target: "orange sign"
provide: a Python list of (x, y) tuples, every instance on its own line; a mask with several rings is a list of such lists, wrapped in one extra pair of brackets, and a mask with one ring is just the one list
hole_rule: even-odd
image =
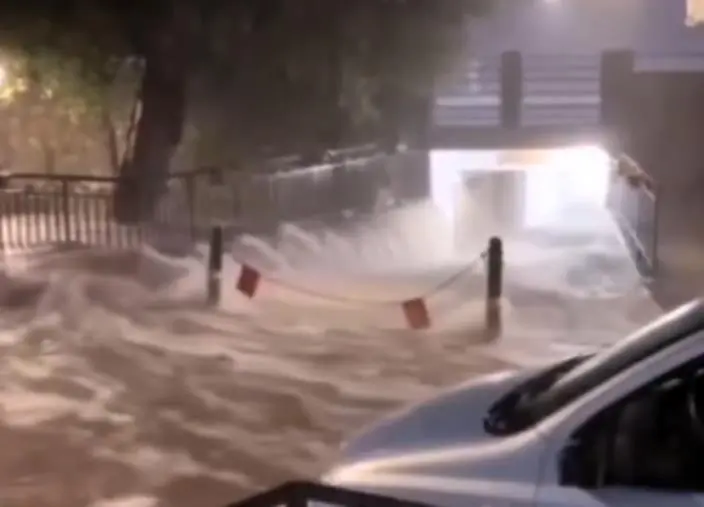
[(255, 294), (257, 290), (261, 277), (260, 273), (256, 270), (245, 264), (243, 264), (241, 268), (240, 275), (237, 284), (237, 290), (251, 299)]
[(405, 301), (402, 306), (405, 317), (408, 324), (411, 329), (418, 330), (428, 329), (430, 327), (431, 323), (428, 311), (424, 299), (418, 298), (411, 300)]

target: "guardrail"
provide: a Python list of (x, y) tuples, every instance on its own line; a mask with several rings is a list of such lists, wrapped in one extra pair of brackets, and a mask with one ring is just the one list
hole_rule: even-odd
[[(163, 200), (163, 206), (191, 210), (191, 219), (196, 229), (207, 228), (215, 222), (232, 225), (252, 231), (268, 231), (283, 221), (296, 221), (338, 213), (344, 210), (366, 213), (374, 211), (385, 197), (397, 204), (427, 198), (429, 190), (427, 154), (416, 152), (384, 154), (369, 147), (327, 152), (322, 162), (307, 166), (285, 165), (269, 165), (269, 170), (254, 173), (213, 168), (207, 168), (174, 177), (169, 184), (169, 191)], [(286, 156), (286, 165), (295, 158)]]
[(175, 252), (190, 248), (194, 241), (206, 238), (212, 224), (233, 225), (237, 230), (257, 233), (274, 231), (281, 222), (303, 220), (340, 213), (346, 210), (370, 212), (376, 209), (380, 196), (384, 192), (398, 204), (426, 197), (428, 192), (427, 166), (421, 154), (411, 152), (388, 155), (373, 151), (371, 145), (358, 148), (331, 151), (324, 157), (332, 161), (305, 167), (295, 167), (301, 160), (293, 156), (272, 161), (267, 170), (259, 172), (230, 171), (212, 167), (173, 176), (168, 181), (168, 189), (157, 204), (154, 219), (148, 223), (127, 226), (116, 222), (113, 210), (113, 192), (118, 179), (111, 178), (33, 174), (12, 174), (3, 177), (0, 192), (0, 249), (5, 252), (25, 250), (49, 245), (65, 244), (117, 249), (132, 248), (149, 240)]
[(145, 228), (141, 226), (127, 226), (115, 222), (112, 204), (112, 192), (117, 180), (109, 178), (66, 176), (53, 176), (42, 174), (6, 175), (2, 181), (4, 187), (0, 191), (0, 247), (3, 252), (22, 251), (49, 245), (79, 245), (117, 249), (131, 249), (141, 244), (144, 239)]
[(615, 162), (616, 170), (612, 172), (608, 198), (608, 206), (621, 230), (641, 272), (652, 277), (658, 269), (658, 239), (660, 188), (652, 178), (630, 157), (623, 155)]

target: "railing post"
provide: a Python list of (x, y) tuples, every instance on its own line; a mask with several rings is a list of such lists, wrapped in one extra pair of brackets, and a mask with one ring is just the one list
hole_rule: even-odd
[(633, 83), (635, 55), (633, 51), (609, 51), (602, 53), (600, 75), (600, 120), (602, 125), (608, 127), (623, 127), (629, 111), (630, 98), (633, 93)]
[(523, 98), (523, 79), (522, 56), (519, 51), (510, 51), (502, 54), (500, 71), (501, 97), (500, 111), (501, 113), (501, 128), (512, 129), (520, 127)]
[(215, 306), (219, 304), (221, 299), (221, 286), (223, 255), (223, 230), (221, 226), (212, 227), (210, 241), (209, 258), (207, 276), (207, 303), (211, 306)]
[(71, 208), (69, 200), (70, 198), (70, 186), (68, 180), (64, 179), (61, 183), (62, 197), (62, 211), (64, 224), (65, 238), (66, 243), (70, 243), (72, 241), (71, 220), (70, 211), (71, 213)]
[(189, 222), (189, 230), (190, 238), (192, 242), (196, 240), (196, 216), (194, 178), (194, 173), (190, 173), (184, 176), (184, 180), (186, 193), (188, 218)]
[(651, 277), (655, 276), (659, 268), (659, 251), (660, 217), (661, 195), (661, 185), (654, 184), (651, 190), (653, 199), (653, 209), (652, 218), (653, 222), (651, 225), (652, 229), (651, 234), (651, 253)]
[(9, 186), (9, 177), (5, 175), (0, 175), (0, 259), (4, 260), (7, 246), (5, 231), (7, 215), (7, 190)]
[(499, 336), (502, 327), (501, 310), (501, 301), (503, 285), (503, 270), (504, 266), (503, 255), (503, 247), (502, 240), (497, 237), (492, 237), (489, 241), (487, 253), (487, 285), (485, 325), (488, 339), (494, 339)]

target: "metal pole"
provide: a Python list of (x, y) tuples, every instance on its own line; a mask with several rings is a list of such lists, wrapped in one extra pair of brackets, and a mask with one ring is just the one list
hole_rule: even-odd
[(494, 339), (499, 336), (502, 326), (501, 303), (503, 284), (503, 247), (502, 240), (497, 237), (492, 237), (489, 241), (487, 253), (487, 284), (486, 307), (486, 319), (485, 324), (488, 337)]
[(217, 226), (212, 228), (211, 232), (209, 258), (207, 278), (207, 303), (211, 306), (215, 306), (219, 304), (221, 299), (221, 286), (223, 255), (223, 230), (221, 226)]

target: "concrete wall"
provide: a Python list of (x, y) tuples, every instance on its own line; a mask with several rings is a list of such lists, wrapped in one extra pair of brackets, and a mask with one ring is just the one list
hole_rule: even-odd
[(626, 117), (624, 148), (657, 182), (660, 188), (660, 233), (659, 248), (662, 270), (656, 285), (656, 292), (665, 306), (672, 306), (687, 299), (704, 294), (704, 74), (682, 73), (643, 73), (635, 76)]

